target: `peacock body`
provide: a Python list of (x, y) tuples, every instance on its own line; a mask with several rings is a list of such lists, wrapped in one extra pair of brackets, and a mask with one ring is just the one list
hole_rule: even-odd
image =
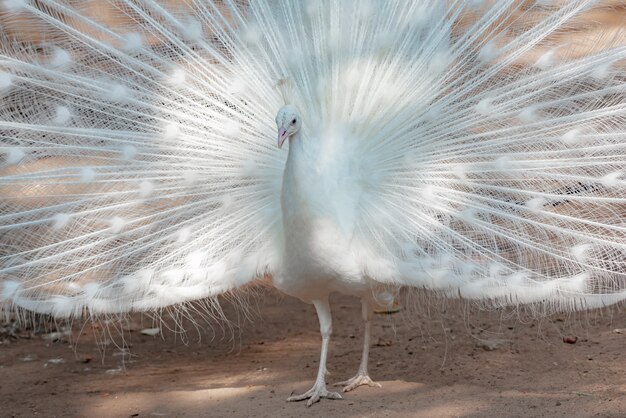
[(618, 7), (609, 1), (399, 1), (277, 0), (173, 2), (148, 0), (99, 2), (8, 0), (2, 2), (0, 52), (0, 298), (2, 310), (40, 312), (61, 318), (155, 310), (224, 294), (266, 275), (279, 290), (316, 305), (323, 339), (320, 369), (313, 389), (291, 400), (340, 397), (325, 388), (325, 363), (332, 325), (328, 297), (334, 291), (361, 297), (366, 328), (363, 360), (356, 377), (344, 383), (346, 391), (363, 384), (376, 385), (368, 376), (369, 319), (374, 305), (390, 303), (398, 287), (419, 287), (445, 297), (461, 297), (490, 305), (528, 305), (542, 311), (588, 309), (616, 304), (626, 298), (624, 210), (626, 206), (626, 32), (620, 24), (601, 30), (583, 19), (603, 8)]

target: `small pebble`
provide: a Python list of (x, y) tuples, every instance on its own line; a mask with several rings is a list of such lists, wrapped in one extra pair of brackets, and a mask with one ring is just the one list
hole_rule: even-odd
[(499, 348), (501, 344), (495, 341), (481, 341), (476, 344), (477, 347), (481, 348), (486, 351), (493, 351), (498, 349)]
[(574, 337), (563, 337), (563, 342), (569, 344), (574, 344), (578, 341), (578, 337), (576, 336), (572, 336)]
[(392, 340), (387, 340), (379, 337), (379, 338), (376, 344), (374, 345), (381, 347), (387, 347), (392, 345)]
[(141, 334), (145, 335), (154, 336), (158, 335), (161, 331), (161, 329), (159, 328), (147, 328), (141, 330)]

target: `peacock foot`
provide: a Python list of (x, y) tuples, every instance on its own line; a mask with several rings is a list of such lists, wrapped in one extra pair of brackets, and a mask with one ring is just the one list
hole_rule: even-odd
[(334, 386), (343, 386), (343, 392), (347, 392), (352, 390), (358, 387), (363, 385), (367, 385), (371, 387), (379, 387), (377, 388), (383, 387), (378, 383), (373, 381), (368, 375), (364, 374), (357, 374), (356, 376), (348, 380), (340, 382), (334, 384)]
[(313, 387), (309, 390), (303, 394), (290, 396), (287, 400), (288, 402), (299, 401), (303, 400), (308, 399), (306, 404), (309, 408), (313, 404), (320, 401), (321, 398), (334, 399), (343, 399), (339, 393), (335, 392), (331, 392), (327, 390), (324, 382), (320, 383), (315, 383)]

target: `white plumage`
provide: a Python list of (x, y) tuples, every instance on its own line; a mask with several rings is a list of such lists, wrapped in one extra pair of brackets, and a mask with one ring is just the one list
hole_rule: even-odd
[(573, 32), (584, 16), (612, 3), (582, 0), (542, 2), (496, 1), (399, 1), (279, 0), (168, 2), (115, 0), (109, 3), (13, 0), (2, 2), (0, 54), (0, 301), (4, 311), (26, 310), (65, 318), (153, 310), (226, 293), (266, 275), (279, 290), (316, 305), (323, 339), (319, 374), (312, 390), (292, 400), (340, 397), (326, 389), (325, 368), (331, 321), (328, 294), (340, 292), (361, 297), (366, 326), (363, 359), (356, 377), (344, 383), (347, 390), (363, 384), (376, 385), (368, 376), (369, 319), (374, 305), (389, 305), (400, 286), (425, 288), (440, 296), (461, 297), (496, 306), (527, 304), (542, 311), (588, 309), (618, 303), (626, 298), (624, 210), (626, 206), (626, 31), (621, 27)]

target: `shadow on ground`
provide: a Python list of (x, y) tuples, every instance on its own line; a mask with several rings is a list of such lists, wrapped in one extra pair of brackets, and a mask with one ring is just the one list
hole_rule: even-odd
[[(626, 326), (626, 313), (522, 321), (517, 318), (503, 319), (502, 312), (468, 314), (459, 304), (451, 303), (412, 314), (405, 310), (401, 315), (375, 317), (370, 365), (372, 377), (382, 383), (383, 389), (364, 388), (345, 394), (343, 401), (323, 401), (308, 410), (303, 404), (284, 402), (291, 392), (303, 392), (311, 386), (318, 365), (319, 335), (314, 308), (268, 290), (261, 295), (256, 317), (232, 331), (213, 327), (214, 334), (202, 332), (200, 343), (192, 330), (186, 336), (188, 344), (181, 343), (181, 336), (169, 331), (154, 338), (138, 332), (146, 325), (137, 317), (130, 318), (124, 343), (128, 346), (129, 354), (106, 342), (101, 329), (85, 326), (77, 345), (63, 339), (54, 343), (37, 334), (28, 339), (7, 339), (0, 347), (0, 406), (3, 416), (175, 417), (276, 416), (416, 417), (589, 416), (621, 416), (626, 409), (626, 364), (623, 353), (626, 336), (618, 329)], [(329, 383), (353, 376), (359, 364), (361, 345), (360, 303), (355, 299), (337, 295), (332, 301), (335, 322), (329, 361)], [(226, 312), (230, 318), (237, 317), (234, 309), (226, 304)], [(563, 337), (577, 337), (576, 344), (564, 344)], [(81, 328), (75, 325), (72, 337), (79, 335)]]

